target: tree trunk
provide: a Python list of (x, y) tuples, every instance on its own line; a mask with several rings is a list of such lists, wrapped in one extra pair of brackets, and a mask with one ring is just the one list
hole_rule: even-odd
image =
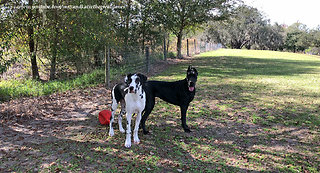
[(238, 44), (240, 44), (240, 48), (238, 49), (242, 49), (245, 45), (248, 45), (246, 44), (250, 41), (246, 40), (241, 43)]
[[(53, 42), (52, 51), (51, 67), (50, 70), (50, 80), (53, 80), (57, 77), (55, 76), (56, 70), (56, 61), (57, 53), (58, 37), (58, 20), (57, 9), (55, 9), (54, 14), (54, 18), (55, 22), (54, 24), (55, 30), (55, 34)], [(54, 5), (57, 5), (56, 0), (54, 1)]]
[(34, 30), (32, 25), (32, 21), (33, 15), (32, 10), (33, 0), (29, 0), (29, 4), (30, 10), (29, 8), (28, 18), (29, 26), (27, 28), (29, 41), (28, 39), (28, 42), (30, 54), (31, 63), (32, 73), (32, 78), (38, 80), (40, 79), (39, 74), (36, 58), (35, 46), (34, 37)]
[(166, 45), (166, 34), (164, 31), (163, 40), (163, 54), (165, 62), (167, 59), (167, 53), (166, 48), (167, 50)]
[(97, 47), (95, 47), (93, 51), (94, 57), (94, 64), (95, 68), (98, 68), (102, 66), (102, 62), (100, 56), (99, 51)]
[(143, 22), (142, 35), (142, 49), (141, 47), (143, 53), (145, 50), (145, 29), (146, 29), (145, 25), (145, 21), (143, 18)]
[(167, 39), (166, 51), (168, 54), (169, 50), (170, 42), (170, 37), (169, 35)]
[(125, 47), (124, 54), (124, 59), (126, 59), (128, 55), (129, 41), (129, 24), (130, 20), (131, 6), (131, 0), (127, 0), (127, 9), (126, 13), (125, 26), (125, 33), (124, 38), (125, 36), (124, 40), (125, 38), (124, 43), (125, 45), (124, 49)]
[(56, 30), (56, 34), (54, 40), (52, 54), (51, 64), (50, 73), (50, 80), (54, 80), (55, 78), (56, 69), (56, 65), (57, 49), (57, 39), (58, 35)]
[[(99, 52), (100, 46), (97, 46), (101, 44), (99, 44), (95, 46), (93, 50), (94, 66), (94, 68), (98, 68), (102, 67), (103, 61), (102, 63), (101, 54)], [(99, 25), (102, 25), (101, 21), (103, 20), (100, 14), (100, 10), (99, 9), (95, 9), (95, 13), (97, 14), (97, 17), (99, 21)], [(101, 6), (102, 6), (102, 0), (98, 0), (98, 5)]]
[(183, 30), (185, 26), (186, 17), (185, 19), (186, 13), (185, 15), (186, 9), (186, 3), (185, 1), (181, 1), (180, 3), (181, 7), (180, 14), (179, 13), (180, 17), (179, 30), (177, 36), (177, 57), (180, 59), (184, 58), (182, 56), (181, 50), (182, 46), (182, 42)]
[(182, 31), (180, 31), (177, 36), (177, 58), (182, 59), (183, 58), (181, 53), (182, 41)]

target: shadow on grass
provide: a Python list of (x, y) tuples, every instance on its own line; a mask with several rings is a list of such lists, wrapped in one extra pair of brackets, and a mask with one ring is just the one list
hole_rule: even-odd
[[(132, 146), (129, 150), (124, 147), (125, 135), (116, 130), (116, 135), (111, 138), (107, 136), (107, 130), (98, 124), (97, 117), (75, 106), (79, 117), (87, 117), (81, 120), (72, 120), (73, 114), (62, 120), (51, 119), (43, 120), (34, 120), (32, 124), (25, 122), (14, 124), (25, 130), (18, 130), (11, 126), (0, 126), (3, 135), (1, 141), (14, 148), (7, 150), (1, 150), (1, 171), (29, 171), (70, 172), (86, 171), (129, 172), (146, 172), (150, 171), (161, 172), (177, 172), (181, 171), (200, 172), (223, 172), (290, 171), (289, 166), (294, 162), (293, 167), (301, 167), (305, 170), (310, 170), (317, 167), (318, 163), (314, 157), (303, 153), (296, 154), (289, 150), (295, 146), (304, 147), (304, 151), (315, 152), (315, 144), (297, 141), (295, 136), (291, 134), (302, 129), (295, 129), (269, 134), (264, 132), (261, 126), (248, 123), (240, 123), (226, 119), (221, 119), (219, 114), (211, 116), (197, 118), (187, 117), (193, 133), (184, 133), (180, 125), (179, 111), (170, 113), (170, 115), (161, 116), (162, 112), (156, 111), (151, 115), (147, 125), (153, 132), (151, 135), (139, 135), (142, 144)], [(260, 145), (267, 147), (278, 146), (278, 152), (254, 148)], [(40, 132), (29, 133), (29, 129), (36, 129)], [(254, 157), (257, 155), (269, 156), (265, 158)], [(28, 140), (27, 136), (32, 136), (32, 140)]]
[[(218, 111), (212, 111), (211, 115), (193, 116), (191, 111), (189, 111), (188, 121), (189, 125), (193, 131), (192, 133), (184, 133), (180, 126), (179, 112), (174, 113), (176, 117), (168, 116), (160, 116), (156, 114), (149, 126), (150, 129), (153, 129), (155, 138), (161, 138), (159, 140), (165, 146), (181, 152), (186, 152), (191, 156), (206, 163), (219, 163), (221, 169), (221, 165), (227, 165), (236, 168), (241, 168), (246, 170), (246, 172), (255, 171), (267, 171), (276, 172), (302, 170), (314, 172), (318, 169), (320, 161), (318, 160), (317, 147), (320, 143), (317, 142), (319, 135), (316, 131), (311, 131), (305, 127), (286, 127), (278, 123), (266, 126), (245, 121), (239, 121), (232, 117), (221, 115), (222, 113)], [(310, 139), (310, 134), (314, 134), (315, 137)], [(235, 171), (226, 169), (226, 172)], [(162, 132), (164, 137), (160, 136)], [(178, 155), (173, 153), (172, 156)], [(309, 138), (309, 140), (304, 139)]]
[[(215, 99), (224, 104), (228, 104), (235, 105), (231, 108), (248, 107), (252, 107), (256, 110), (255, 112), (264, 117), (269, 116), (274, 116), (273, 122), (278, 123), (282, 123), (292, 125), (305, 125), (315, 127), (320, 125), (319, 109), (320, 107), (318, 100), (320, 93), (316, 91), (304, 91), (300, 90), (291, 84), (285, 84), (286, 81), (295, 83), (299, 85), (310, 85), (309, 83), (303, 84), (307, 80), (305, 76), (299, 76), (305, 74), (315, 75), (320, 73), (320, 62), (307, 60), (297, 60), (281, 59), (255, 58), (227, 56), (221, 57), (202, 57), (196, 58), (193, 62), (199, 72), (198, 93), (202, 98), (209, 99)], [(267, 78), (272, 77), (275, 83), (263, 83), (255, 80)], [(268, 97), (275, 100), (273, 103), (260, 100)], [(287, 89), (279, 90), (276, 85), (279, 80), (284, 83), (277, 84)], [(306, 101), (302, 100), (307, 97), (312, 100)], [(295, 103), (289, 99), (296, 99)], [(292, 76), (298, 76), (293, 78), (289, 78)]]
[[(191, 142), (192, 136), (176, 129), (180, 127), (170, 127), (172, 134), (167, 137), (168, 133), (156, 130), (152, 135), (145, 136), (140, 134), (141, 145), (133, 145), (131, 149), (124, 148), (125, 135), (116, 130), (116, 135), (111, 138), (106, 136), (108, 131), (104, 127), (97, 124), (96, 116), (88, 115), (89, 119), (76, 121), (68, 120), (40, 120), (34, 124), (50, 125), (51, 129), (42, 129), (49, 132), (35, 132), (29, 135), (27, 130), (31, 128), (40, 129), (36, 126), (32, 127), (27, 122), (19, 124), (20, 128), (25, 129), (21, 131), (8, 126), (1, 126), (1, 131), (5, 133), (3, 139), (12, 137), (12, 139), (5, 141), (5, 145), (14, 147), (8, 150), (1, 148), (1, 165), (0, 170), (6, 172), (16, 171), (29, 172), (27, 171), (72, 172), (84, 171), (131, 172), (146, 172), (150, 171), (165, 172), (194, 171), (225, 172), (247, 172), (250, 170), (235, 167), (227, 165), (225, 159), (220, 157), (216, 163), (211, 160), (203, 160), (192, 155), (187, 149), (182, 147), (180, 142), (186, 138), (187, 142)], [(72, 135), (56, 136), (54, 133), (58, 130), (69, 132), (71, 127), (80, 128), (78, 137), (75, 133)], [(203, 145), (203, 142), (197, 142), (193, 145)], [(26, 140), (31, 136), (30, 140)]]
[[(220, 120), (207, 117), (201, 120), (198, 118), (189, 118), (188, 121), (191, 125), (192, 133), (184, 133), (179, 124), (178, 113), (177, 114), (176, 124), (160, 123), (168, 120), (161, 117), (156, 117), (156, 122), (151, 123), (149, 127), (153, 132), (151, 136), (153, 146), (156, 145), (159, 152), (159, 156), (163, 159), (177, 159), (193, 168), (198, 166), (202, 167), (207, 167), (209, 172), (213, 170), (220, 172), (234, 172), (269, 171), (273, 172), (290, 171), (290, 166), (297, 170), (301, 168), (304, 170), (313, 170), (317, 169), (319, 162), (316, 155), (309, 156), (308, 152), (316, 152), (316, 144), (312, 142), (302, 142), (298, 140), (294, 133), (300, 133), (304, 128), (298, 128), (271, 133), (266, 133), (261, 126), (248, 123), (239, 123), (227, 120)], [(299, 151), (300, 146), (303, 149)]]
[[(304, 126), (314, 128), (318, 128), (320, 124), (320, 120), (319, 111), (320, 105), (316, 104), (310, 105), (305, 103), (303, 99), (306, 97), (310, 97), (317, 100), (319, 93), (311, 93), (302, 95), (294, 91), (283, 93), (284, 92), (273, 91), (272, 86), (257, 84), (249, 85), (245, 83), (239, 84), (218, 84), (199, 84), (198, 91), (199, 97), (196, 97), (195, 101), (200, 102), (203, 100), (209, 100), (213, 101), (217, 104), (211, 107), (217, 111), (223, 112), (225, 109), (225, 114), (231, 114), (235, 117), (239, 113), (247, 117), (251, 121), (253, 116), (258, 116), (256, 124), (267, 125), (275, 123), (280, 123), (285, 125)], [(295, 102), (290, 101), (290, 98), (302, 99)], [(281, 97), (286, 97), (286, 99), (281, 100)], [(200, 106), (206, 106), (206, 104), (200, 104)]]

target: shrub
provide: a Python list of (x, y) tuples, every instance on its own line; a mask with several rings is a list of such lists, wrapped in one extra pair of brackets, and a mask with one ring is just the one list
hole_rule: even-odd
[(320, 55), (320, 48), (318, 47), (311, 47), (305, 50), (306, 55), (307, 54), (314, 55)]

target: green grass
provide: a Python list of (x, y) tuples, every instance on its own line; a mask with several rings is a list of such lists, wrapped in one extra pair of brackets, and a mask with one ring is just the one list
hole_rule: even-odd
[[(89, 132), (77, 133), (70, 137), (61, 137), (55, 142), (30, 145), (28, 150), (19, 153), (19, 158), (34, 157), (32, 164), (41, 172), (75, 172), (79, 171), (94, 172), (233, 172), (320, 172), (319, 127), (320, 90), (319, 86), (320, 76), (320, 58), (316, 56), (267, 51), (239, 50), (232, 50), (222, 49), (217, 51), (201, 54), (187, 62), (171, 66), (167, 70), (151, 79), (171, 81), (184, 79), (187, 67), (190, 63), (198, 69), (199, 74), (196, 97), (190, 105), (187, 117), (192, 133), (184, 133), (181, 127), (179, 108), (158, 99), (157, 103), (146, 124), (148, 129), (152, 131), (151, 135), (138, 134), (142, 144), (132, 146), (129, 150), (124, 147), (125, 135), (120, 133), (115, 124), (115, 136), (108, 138), (106, 128), (101, 126), (90, 127), (98, 120), (95, 114), (80, 123), (86, 124), (93, 130)], [(32, 172), (34, 168), (22, 167), (18, 161), (17, 165), (13, 165), (8, 170), (12, 172)], [(50, 164), (45, 164), (46, 158), (58, 157)], [(0, 160), (3, 165), (15, 159), (10, 158)], [(78, 123), (74, 121), (74, 126), (78, 128)], [(36, 153), (36, 157), (28, 152)]]
[(87, 88), (91, 86), (94, 86), (103, 82), (104, 80), (104, 75), (103, 70), (95, 70), (89, 74), (85, 74), (77, 77), (73, 79), (65, 80), (58, 80), (46, 82), (42, 82), (29, 79), (25, 80), (8, 80), (0, 82), (0, 101), (5, 101), (11, 99), (22, 97), (29, 97), (47, 95), (51, 94), (55, 92), (62, 92), (73, 89), (78, 88)]
[(248, 111), (252, 112), (253, 121), (267, 124), (270, 122), (281, 122), (287, 125), (303, 125), (315, 127), (320, 125), (319, 113), (318, 111), (320, 103), (320, 57), (307, 55), (281, 52), (267, 51), (241, 50), (217, 50), (219, 51), (202, 54), (197, 61), (201, 73), (200, 82), (203, 81), (201, 92), (211, 92), (216, 93), (216, 98), (229, 105), (230, 108), (239, 112), (237, 109), (240, 106)]
[[(56, 92), (64, 92), (70, 90), (82, 88), (82, 89), (104, 83), (105, 78), (105, 74), (104, 69), (99, 69), (87, 74), (83, 74), (76, 77), (70, 79), (49, 81), (47, 82), (43, 82), (30, 79), (20, 80), (8, 80), (0, 81), (0, 101), (7, 101), (11, 99), (14, 99), (22, 97), (33, 97), (38, 96), (49, 95)], [(111, 80), (114, 80), (121, 75), (125, 74), (129, 71), (135, 71), (128, 66), (122, 66), (120, 67), (113, 67), (110, 72)]]

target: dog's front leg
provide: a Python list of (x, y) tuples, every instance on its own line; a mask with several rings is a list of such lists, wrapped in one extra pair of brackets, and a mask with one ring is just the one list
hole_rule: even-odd
[(130, 148), (131, 146), (131, 122), (132, 114), (131, 112), (127, 112), (127, 116), (126, 114), (127, 120), (127, 124), (126, 137), (125, 146), (126, 148)]
[(190, 133), (191, 131), (189, 127), (187, 126), (186, 119), (186, 115), (188, 107), (189, 106), (180, 106), (181, 112), (181, 116), (182, 126), (185, 132)]
[(137, 115), (135, 124), (134, 133), (134, 142), (135, 144), (139, 144), (140, 142), (139, 137), (138, 139), (138, 134), (139, 126), (141, 119), (141, 113), (140, 111)]
[(124, 100), (123, 100), (119, 103), (121, 103), (121, 109), (118, 119), (119, 129), (121, 133), (125, 133), (125, 129), (124, 131), (122, 124), (123, 115), (127, 114), (126, 113), (126, 105)]
[(125, 131), (122, 126), (122, 123), (123, 115), (121, 112), (118, 117), (119, 130), (121, 133), (125, 133)]
[[(114, 136), (114, 131), (112, 126), (112, 123), (113, 123), (114, 117), (112, 114), (111, 118), (110, 118), (110, 123), (109, 123), (109, 135), (111, 137)], [(113, 113), (112, 113), (113, 114)]]
[(111, 110), (112, 110), (109, 126), (109, 136), (112, 136), (110, 137), (114, 136), (114, 130), (112, 126), (114, 119), (114, 115), (118, 105), (115, 99), (114, 101), (113, 99), (112, 104), (112, 106)]

